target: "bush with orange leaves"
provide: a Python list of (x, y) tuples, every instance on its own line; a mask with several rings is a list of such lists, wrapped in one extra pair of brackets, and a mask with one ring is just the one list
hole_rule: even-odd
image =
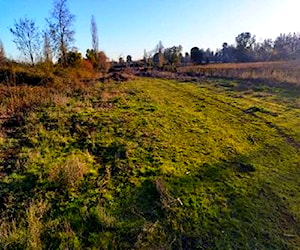
[(108, 72), (109, 68), (110, 68), (110, 64), (107, 57), (103, 51), (101, 51), (97, 53), (93, 50), (88, 49), (86, 53), (86, 57), (88, 61), (90, 61), (94, 68), (94, 69), (99, 70), (102, 72)]

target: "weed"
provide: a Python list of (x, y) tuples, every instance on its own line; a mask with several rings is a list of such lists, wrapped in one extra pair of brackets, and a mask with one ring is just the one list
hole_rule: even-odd
[(63, 188), (69, 188), (74, 187), (80, 183), (83, 179), (84, 175), (88, 172), (88, 167), (87, 167), (85, 162), (77, 156), (75, 155), (71, 155), (65, 159), (65, 161), (58, 163), (53, 167), (51, 169), (49, 173), (49, 181), (55, 183), (55, 184), (60, 186)]

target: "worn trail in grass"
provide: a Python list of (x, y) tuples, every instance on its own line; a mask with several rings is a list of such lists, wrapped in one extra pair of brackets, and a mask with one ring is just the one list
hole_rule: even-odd
[[(171, 249), (292, 249), (300, 246), (299, 224), (300, 220), (299, 169), (299, 109), (294, 107), (295, 99), (281, 101), (270, 95), (260, 97), (237, 92), (222, 81), (211, 83), (180, 83), (168, 80), (140, 78), (126, 83), (100, 84), (90, 86), (80, 95), (68, 95), (63, 102), (39, 108), (26, 114), (23, 122), (14, 134), (1, 141), (1, 148), (4, 153), (16, 148), (8, 163), (2, 162), (2, 182), (0, 186), (1, 214), (8, 231), (0, 240), (10, 247), (22, 247), (33, 243), (49, 248), (72, 248)], [(38, 228), (39, 233), (35, 238), (29, 233)]]

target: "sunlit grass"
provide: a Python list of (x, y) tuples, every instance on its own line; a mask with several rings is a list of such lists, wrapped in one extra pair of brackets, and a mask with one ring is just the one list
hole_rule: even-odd
[[(168, 80), (140, 78), (129, 82), (104, 84), (79, 84), (60, 86), (59, 91), (51, 90), (46, 103), (42, 101), (35, 105), (37, 98), (24, 95), (26, 103), (34, 103), (25, 110), (16, 105), (16, 114), (10, 111), (11, 118), (3, 122), (2, 127), (5, 135), (0, 141), (1, 152), (3, 157), (0, 167), (1, 173), (0, 198), (4, 205), (0, 210), (4, 225), (0, 229), (4, 234), (0, 247), (21, 248), (39, 247), (57, 249), (61, 248), (142, 249), (194, 249), (198, 248), (215, 249), (277, 249), (294, 248), (299, 245), (299, 169), (299, 110), (296, 105), (298, 97), (283, 88), (267, 88), (263, 85), (254, 91), (254, 86), (244, 86), (242, 82), (220, 80), (198, 83), (180, 83)], [(11, 96), (5, 94), (9, 89), (2, 88), (3, 103), (11, 104)], [(28, 231), (29, 239), (21, 240)], [(38, 207), (44, 208), (40, 214)]]

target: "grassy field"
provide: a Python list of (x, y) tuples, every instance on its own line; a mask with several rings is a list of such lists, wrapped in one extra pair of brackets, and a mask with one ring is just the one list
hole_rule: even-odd
[(1, 105), (0, 170), (0, 248), (9, 249), (242, 249), (296, 249), (300, 247), (300, 178), (300, 111), (299, 88), (248, 83), (239, 81), (215, 80), (199, 83), (187, 83), (158, 79), (139, 78), (124, 83), (66, 84), (49, 86), (0, 86)]

